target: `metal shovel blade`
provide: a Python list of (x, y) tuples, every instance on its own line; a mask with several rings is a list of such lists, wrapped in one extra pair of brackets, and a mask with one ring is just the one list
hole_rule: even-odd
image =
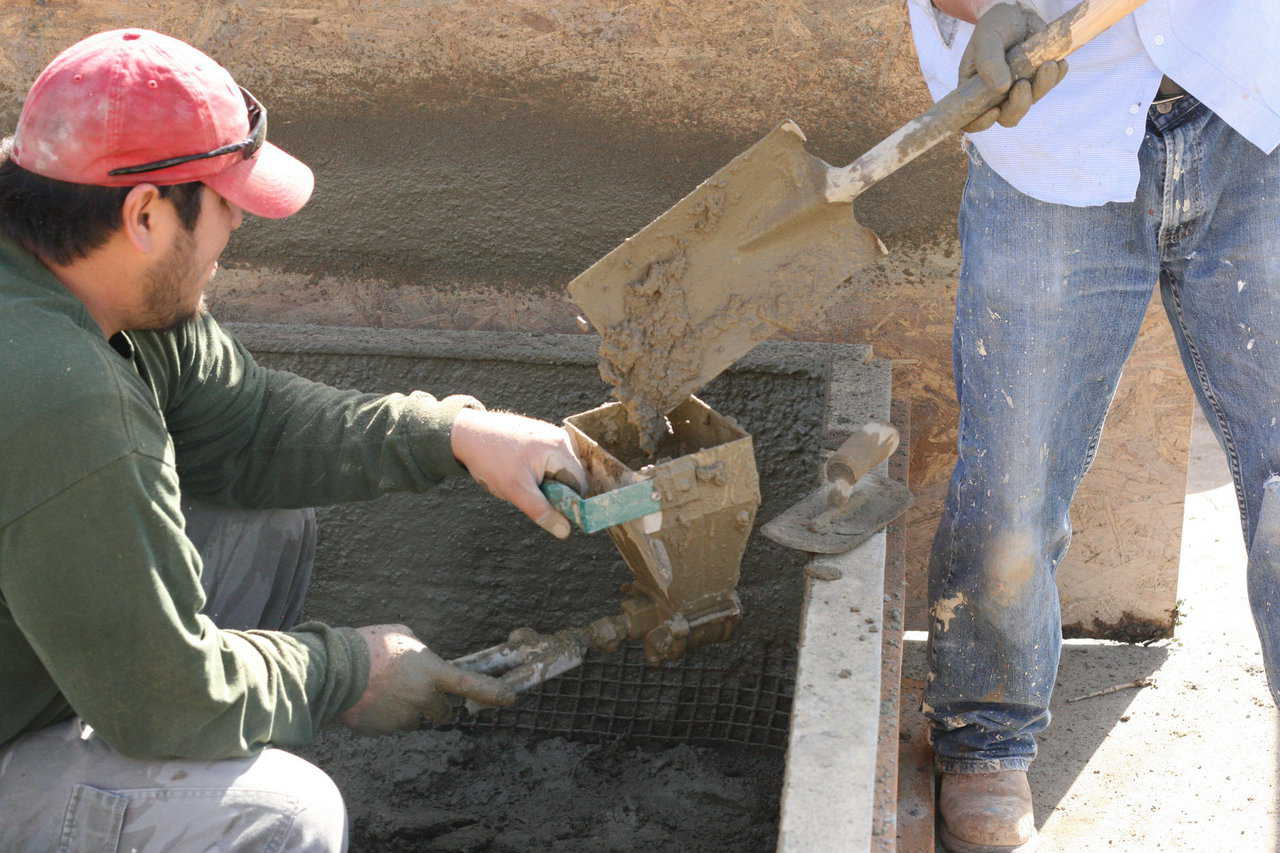
[(829, 504), (830, 487), (825, 486), (815, 491), (763, 526), (760, 531), (771, 540), (787, 547), (811, 553), (831, 554), (844, 553), (862, 544), (902, 514), (914, 500), (906, 486), (877, 472), (869, 472), (855, 484), (844, 507), (833, 513)]
[(829, 203), (825, 197), (829, 165), (805, 151), (803, 132), (788, 120), (710, 177), (670, 209), (569, 283), (567, 291), (601, 336), (601, 374), (629, 409), (638, 404), (645, 415), (659, 417), (674, 408), (779, 328), (792, 329), (823, 310), (837, 287), (856, 269), (879, 258), (885, 252), (876, 235), (855, 221), (851, 203)]

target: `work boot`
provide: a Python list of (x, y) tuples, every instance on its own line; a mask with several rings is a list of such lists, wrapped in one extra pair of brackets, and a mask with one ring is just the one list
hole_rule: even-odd
[(1029, 853), (1037, 847), (1038, 837), (1034, 822), (1031, 794), (1026, 771), (1002, 771), (989, 773), (942, 773), (939, 798), (940, 833), (944, 848), (952, 853)]

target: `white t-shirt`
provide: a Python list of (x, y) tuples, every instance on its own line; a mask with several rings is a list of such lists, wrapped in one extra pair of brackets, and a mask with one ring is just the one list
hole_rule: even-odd
[[(1139, 181), (1138, 149), (1144, 137), (1146, 116), (1163, 74), (1169, 76), (1257, 147), (1269, 154), (1280, 142), (1280, 0), (1149, 0), (1141, 7), (1068, 57), (1070, 73), (1013, 128), (995, 127), (970, 137), (985, 161), (1019, 191), (1043, 201), (1079, 206), (1132, 201)], [(936, 10), (930, 0), (910, 0), (909, 7), (915, 43), (925, 81), (936, 100), (956, 87), (958, 63), (974, 27)], [(1077, 4), (1075, 0), (1021, 0), (1050, 22)]]

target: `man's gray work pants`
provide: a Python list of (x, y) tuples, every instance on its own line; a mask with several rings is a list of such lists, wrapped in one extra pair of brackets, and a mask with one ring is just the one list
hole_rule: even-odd
[[(94, 734), (90, 727), (77, 718), (25, 735), (0, 750), (0, 851), (341, 851), (346, 849), (346, 811), (339, 791), (325, 773), (297, 756), (273, 747), (250, 759), (141, 761), (121, 756)], [(286, 629), (298, 621), (310, 580), (316, 537), (315, 516), (312, 510), (241, 511), (184, 503), (188, 534), (202, 555), (207, 614), (222, 628)]]

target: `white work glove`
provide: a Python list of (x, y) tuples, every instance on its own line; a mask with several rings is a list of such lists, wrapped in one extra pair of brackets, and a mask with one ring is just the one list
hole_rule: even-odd
[(549, 503), (538, 486), (545, 479), (558, 479), (584, 495), (588, 489), (585, 470), (573, 450), (568, 434), (561, 428), (547, 422), (510, 413), (466, 408), (459, 411), (452, 428), (451, 445), (455, 458), (466, 467), (473, 478), (493, 495), (511, 503), (541, 527), (561, 539), (568, 537), (571, 523)]
[(366, 642), (370, 660), (368, 683), (358, 702), (337, 717), (338, 721), (362, 735), (381, 735), (420, 728), (422, 715), (439, 724), (450, 722), (451, 708), (445, 694), (455, 694), (488, 706), (510, 705), (516, 700), (515, 691), (495, 678), (462, 670), (443, 660), (429, 649), (403, 624), (364, 626), (355, 630)]
[(974, 32), (961, 58), (958, 74), (961, 86), (976, 73), (990, 89), (1001, 92), (1008, 91), (1007, 98), (999, 105), (989, 110), (964, 128), (966, 133), (975, 133), (988, 129), (997, 121), (1003, 126), (1012, 127), (1019, 123), (1033, 104), (1043, 98), (1065, 75), (1068, 69), (1066, 61), (1047, 61), (1037, 68), (1031, 79), (1015, 79), (1006, 59), (1008, 49), (1046, 28), (1046, 24), (1035, 10), (1014, 2), (993, 2), (979, 14)]

